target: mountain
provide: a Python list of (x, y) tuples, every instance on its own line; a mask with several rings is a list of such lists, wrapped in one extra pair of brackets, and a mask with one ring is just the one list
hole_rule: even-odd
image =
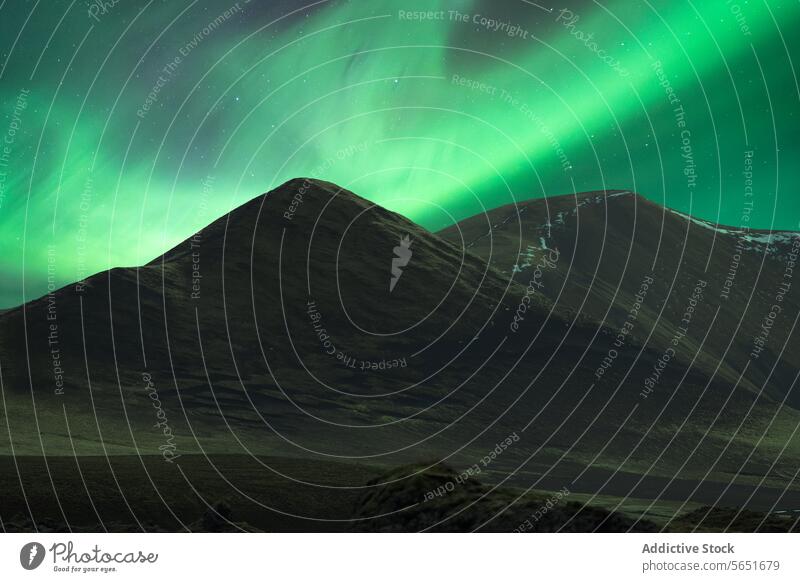
[[(477, 379), (464, 383), (475, 364), (494, 347), (495, 318), (516, 302), (507, 282), (486, 268), (480, 259), (465, 253), (401, 217), (325, 182), (295, 180), (237, 209), (142, 268), (113, 269), (2, 315), (4, 378), (14, 395), (25, 395), (32, 379), (37, 413), (48, 415), (46, 429), (25, 443), (26, 428), (36, 424), (26, 399), (13, 416), (20, 424), (11, 428), (18, 445), (39, 452), (38, 438), (43, 438), (45, 451), (102, 452), (101, 441), (118, 452), (131, 452), (164, 439), (150, 431), (155, 399), (185, 445), (224, 452), (244, 446), (253, 451), (361, 457), (383, 454), (387, 443), (399, 449), (415, 446), (427, 422), (442, 430), (484, 395)], [(390, 293), (393, 250), (403, 237), (411, 237), (413, 258)], [(51, 325), (56, 325), (59, 368), (63, 368), (63, 388), (55, 387)], [(68, 434), (61, 407), (66, 405), (72, 425)], [(290, 220), (288, 211), (302, 196), (302, 201)], [(537, 317), (547, 318), (544, 306)]]
[[(750, 339), (791, 256), (792, 233), (738, 233), (676, 214), (627, 192), (593, 193), (531, 201), (490, 211), (435, 234), (330, 182), (297, 178), (239, 207), (143, 267), (113, 269), (0, 315), (0, 369), (4, 395), (0, 447), (16, 457), (30, 456), (31, 474), (51, 476), (51, 464), (70, 474), (68, 458), (97, 472), (97, 482), (116, 482), (117, 472), (135, 476), (127, 487), (150, 489), (155, 474), (185, 495), (187, 474), (203, 499), (203, 486), (221, 479), (246, 503), (266, 504), (252, 479), (284, 479), (276, 511), (314, 519), (316, 492), (380, 487), (379, 475), (446, 462), (458, 472), (477, 467), (484, 483), (544, 491), (568, 487), (588, 502), (625, 510), (636, 497), (637, 516), (659, 512), (666, 522), (672, 513), (723, 504), (765, 511), (796, 508), (800, 495), (793, 479), (800, 455), (794, 435), (800, 416), (792, 387), (798, 368), (790, 319), (798, 314), (789, 291), (758, 358), (749, 359)], [(730, 252), (746, 244), (727, 300), (718, 299)], [(349, 519), (351, 500), (331, 509), (324, 519)], [(20, 488), (0, 513), (13, 515), (27, 493)], [(319, 483), (314, 474), (336, 474)]]
[(797, 409), (800, 393), (790, 392), (800, 363), (797, 337), (793, 332), (800, 305), (797, 292), (791, 290), (792, 275), (800, 248), (800, 232), (764, 231), (720, 226), (662, 207), (630, 191), (608, 191), (553, 197), (504, 206), (452, 226), (437, 234), (456, 244), (463, 238), (468, 249), (516, 280), (524, 280), (534, 256), (547, 255), (547, 248), (558, 249), (562, 258), (555, 268), (543, 271), (541, 292), (557, 304), (571, 307), (618, 329), (624, 325), (645, 282), (639, 322), (631, 335), (665, 350), (676, 334), (698, 283), (704, 284), (702, 298), (688, 325), (695, 331), (681, 340), (684, 354), (701, 353), (694, 365), (732, 383), (739, 382), (747, 390), (790, 402)]

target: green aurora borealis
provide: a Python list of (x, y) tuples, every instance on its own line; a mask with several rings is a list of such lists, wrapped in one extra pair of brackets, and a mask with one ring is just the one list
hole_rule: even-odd
[[(753, 228), (798, 229), (800, 218), (800, 92), (792, 63), (800, 61), (800, 4), (796, 1), (696, 0), (535, 3), (524, 1), (322, 1), (308, 4), (282, 1), (104, 2), (8, 0), (0, 2), (0, 101), (4, 116), (0, 126), (0, 308), (46, 294), (49, 281), (60, 286), (113, 266), (143, 264), (237, 205), (295, 176), (310, 176), (333, 181), (435, 230), (486, 209), (518, 200), (593, 189), (630, 188), (659, 203), (718, 223), (739, 225), (750, 177), (746, 153), (752, 151)], [(410, 13), (431, 10), (422, 20)]]

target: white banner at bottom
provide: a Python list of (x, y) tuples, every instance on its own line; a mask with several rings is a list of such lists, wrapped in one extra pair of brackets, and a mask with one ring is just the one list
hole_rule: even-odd
[(588, 579), (645, 580), (770, 581), (800, 579), (798, 537), (787, 534), (321, 534), (80, 534), (0, 534), (0, 580), (103, 580), (128, 581), (182, 579), (197, 581), (271, 580), (276, 581), (400, 581), (462, 578), (492, 580)]

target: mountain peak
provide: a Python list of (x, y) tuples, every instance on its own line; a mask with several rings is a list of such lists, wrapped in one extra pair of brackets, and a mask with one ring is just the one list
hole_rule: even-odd
[(215, 246), (221, 250), (223, 246), (230, 246), (234, 239), (243, 239), (238, 244), (248, 247), (253, 245), (256, 231), (294, 229), (298, 227), (313, 228), (319, 225), (320, 221), (337, 220), (345, 208), (349, 213), (358, 208), (363, 211), (373, 207), (383, 212), (387, 211), (350, 191), (330, 182), (306, 177), (298, 177), (287, 181), (275, 188), (259, 195), (230, 211), (148, 264), (152, 265), (175, 260), (190, 253), (191, 249), (203, 244), (206, 249)]

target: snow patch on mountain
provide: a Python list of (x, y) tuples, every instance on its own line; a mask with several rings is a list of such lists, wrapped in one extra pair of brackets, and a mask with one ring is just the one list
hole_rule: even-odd
[(671, 213), (695, 225), (721, 235), (735, 237), (739, 246), (744, 249), (773, 255), (782, 254), (786, 247), (791, 246), (800, 233), (784, 231), (775, 231), (769, 232), (745, 230), (722, 226), (672, 209), (666, 209)]

